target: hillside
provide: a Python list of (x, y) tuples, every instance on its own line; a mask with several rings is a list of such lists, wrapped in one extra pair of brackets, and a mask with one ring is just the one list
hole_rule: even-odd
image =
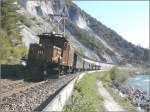
[[(148, 62), (148, 49), (145, 49), (141, 47), (133, 45), (133, 44), (127, 41), (113, 30), (104, 25), (99, 21), (89, 15), (88, 12), (85, 12), (82, 10), (76, 5), (69, 0), (67, 0), (67, 2), (57, 0), (53, 1), (45, 0), (32, 1), (28, 0), (18, 0), (12, 5), (17, 5), (19, 9), (16, 9), (17, 13), (16, 15), (20, 14), (19, 15), (20, 19), (13, 21), (16, 25), (16, 22), (19, 23), (19, 30), (18, 31), (20, 35), (19, 36), (13, 35), (12, 36), (13, 33), (6, 32), (8, 29), (6, 28), (2, 28), (4, 32), (8, 35), (9, 34), (10, 35), (6, 37), (4, 33), (2, 36), (3, 37), (2, 50), (9, 47), (14, 48), (22, 46), (20, 47), (24, 50), (21, 50), (16, 53), (15, 54), (16, 50), (11, 50), (15, 52), (9, 52), (10, 50), (7, 51), (10, 53), (3, 52), (1, 55), (1, 60), (6, 60), (8, 61), (2, 61), (2, 63), (15, 63), (10, 61), (10, 60), (14, 59), (14, 55), (18, 54), (20, 55), (15, 57), (19, 59), (26, 56), (30, 43), (36, 43), (38, 42), (38, 38), (36, 35), (41, 33), (54, 31), (57, 32), (57, 24), (56, 20), (60, 18), (54, 18), (54, 21), (50, 21), (51, 18), (47, 15), (52, 14), (60, 13), (63, 11), (61, 10), (57, 10), (63, 8), (58, 4), (63, 4), (62, 6), (66, 6), (68, 11), (68, 17), (66, 21), (65, 28), (66, 26), (66, 34), (68, 39), (75, 48), (80, 54), (85, 56), (94, 60), (98, 60), (104, 62), (118, 64), (147, 64)], [(60, 32), (62, 32), (62, 25), (60, 25)], [(10, 15), (6, 18), (11, 18), (14, 16)], [(26, 51), (25, 55), (20, 51)], [(9, 61), (8, 58), (5, 58), (9, 56)], [(14, 62), (17, 63), (17, 60)], [(19, 37), (19, 39), (17, 38), (15, 37)]]

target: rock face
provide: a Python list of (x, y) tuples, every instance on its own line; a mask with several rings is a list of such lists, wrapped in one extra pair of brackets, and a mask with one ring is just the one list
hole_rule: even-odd
[[(142, 62), (146, 62), (148, 59), (148, 50), (144, 49), (145, 48), (138, 47), (130, 43), (125, 40), (114, 31), (107, 27), (85, 12), (81, 10), (78, 6), (71, 2), (71, 0), (39, 0), (35, 1), (27, 0), (18, 0), (18, 4), (20, 5), (21, 13), (23, 13), (26, 17), (32, 21), (32, 26), (27, 28), (27, 26), (23, 26), (21, 34), (23, 35), (23, 42), (27, 47), (31, 43), (36, 42), (38, 41), (37, 34), (45, 32), (57, 31), (57, 25), (58, 27), (57, 21), (61, 18), (55, 17), (52, 22), (49, 20), (53, 19), (49, 17), (49, 14), (63, 14), (68, 15), (68, 17), (66, 23), (66, 31), (67, 35), (69, 38), (68, 39), (76, 49), (77, 50), (84, 55), (95, 60), (99, 60), (104, 62), (113, 63), (123, 63), (125, 59), (127, 63), (128, 62), (131, 62), (137, 60), (142, 60)], [(100, 49), (99, 47), (95, 48), (88, 46), (90, 44), (88, 41), (84, 42), (80, 39), (80, 37), (77, 38), (77, 34), (72, 33), (73, 29), (70, 28), (70, 24), (68, 24), (68, 21), (72, 23), (81, 31), (87, 32), (91, 39), (101, 44), (102, 47)], [(63, 31), (62, 26), (60, 23), (60, 27), (59, 31), (61, 32)], [(142, 55), (138, 57), (137, 55)], [(66, 8), (63, 7), (65, 6)], [(31, 19), (34, 18), (36, 19)]]

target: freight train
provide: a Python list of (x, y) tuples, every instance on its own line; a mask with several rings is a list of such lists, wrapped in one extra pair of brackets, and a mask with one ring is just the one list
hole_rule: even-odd
[(61, 75), (71, 73), (82, 71), (91, 70), (96, 70), (100, 69), (100, 65), (94, 63), (88, 62), (80, 55), (78, 53), (69, 42), (62, 34), (46, 33), (42, 33), (44, 34), (38, 35), (40, 39), (38, 44), (36, 43), (30, 45), (27, 63), (27, 67), (31, 72), (33, 80), (34, 79), (42, 79), (47, 75), (51, 74), (52, 71), (56, 73), (58, 77)]

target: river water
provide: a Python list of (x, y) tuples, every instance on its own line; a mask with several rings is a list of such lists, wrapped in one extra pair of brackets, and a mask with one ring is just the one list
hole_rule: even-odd
[(130, 85), (136, 89), (140, 89), (139, 90), (147, 92), (148, 96), (150, 95), (150, 74), (148, 75), (139, 75), (132, 77), (131, 76), (128, 80), (129, 85)]

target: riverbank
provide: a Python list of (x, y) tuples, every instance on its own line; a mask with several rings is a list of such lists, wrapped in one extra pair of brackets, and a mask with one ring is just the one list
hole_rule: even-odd
[[(121, 105), (126, 111), (131, 112), (137, 112), (138, 111), (129, 101), (129, 100), (122, 95), (119, 95), (119, 91), (116, 90), (115, 92), (115, 89), (113, 89), (112, 83), (104, 78), (102, 81), (103, 86), (104, 86), (109, 93), (110, 93), (117, 103)], [(101, 73), (104, 75), (106, 72)]]
[[(150, 110), (148, 110), (150, 106), (146, 104), (147, 105), (146, 109), (145, 106), (144, 102), (139, 102), (142, 95), (142, 92), (132, 91), (133, 90), (129, 86), (125, 84), (126, 80), (130, 77), (130, 75), (127, 70), (126, 72), (124, 69), (112, 68), (109, 72), (108, 70), (106, 71), (96, 72), (88, 74), (85, 75), (79, 82), (75, 84), (75, 88), (74, 89), (73, 94), (66, 106), (64, 107), (63, 111), (66, 112), (88, 111), (105, 111), (120, 110), (124, 110), (130, 112), (147, 112)], [(101, 81), (99, 81), (99, 77), (101, 77)], [(144, 107), (145, 108), (142, 108), (140, 107)], [(99, 96), (98, 94), (99, 92)]]
[(131, 76), (142, 75), (146, 75), (150, 74), (150, 66), (145, 67), (141, 66), (139, 67), (137, 67), (133, 70), (131, 70), (131, 75), (130, 73)]
[(131, 86), (133, 90), (140, 89), (138, 90), (143, 91), (144, 95), (145, 94), (148, 98), (150, 94), (149, 95), (150, 87), (149, 89), (150, 79), (150, 74), (148, 75), (149, 74), (142, 75), (144, 74), (139, 75), (141, 74), (134, 76), (133, 77), (129, 77), (127, 81), (125, 82), (130, 86)]
[(130, 76), (130, 74), (127, 74), (127, 72), (123, 70), (119, 70), (115, 68), (112, 68), (114, 69), (103, 73), (104, 78), (103, 83), (103, 84), (106, 88), (112, 95), (117, 102), (119, 102), (120, 105), (127, 110), (131, 112), (136, 111), (134, 112), (138, 111), (142, 111), (143, 108), (145, 111), (149, 111), (150, 106), (149, 104), (149, 100), (145, 99), (144, 93), (143, 92), (136, 89), (132, 90), (134, 89), (132, 88), (128, 85), (127, 86), (125, 82)]
[(143, 92), (137, 89), (134, 90), (134, 91), (127, 93), (122, 92), (124, 91), (123, 88), (119, 89), (115, 87), (110, 86), (104, 82), (103, 83), (104, 86), (114, 98), (116, 101), (117, 102), (123, 107), (130, 112), (135, 112), (139, 111), (144, 112), (144, 109), (147, 112), (149, 111), (150, 107), (149, 102), (150, 104), (149, 100), (147, 100)]

